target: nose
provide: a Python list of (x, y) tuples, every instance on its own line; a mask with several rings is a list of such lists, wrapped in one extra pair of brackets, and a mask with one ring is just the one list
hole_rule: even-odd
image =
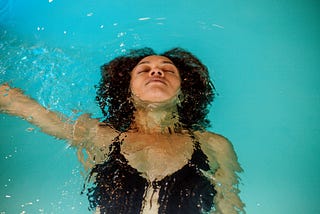
[(163, 77), (164, 76), (164, 72), (160, 69), (158, 68), (154, 68), (150, 70), (149, 74), (151, 77), (160, 76), (158, 77)]

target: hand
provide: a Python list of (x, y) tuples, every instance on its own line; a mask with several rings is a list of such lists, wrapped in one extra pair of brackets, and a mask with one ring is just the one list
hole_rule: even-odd
[(8, 83), (4, 83), (0, 85), (0, 92), (2, 96), (2, 92), (8, 91), (10, 88), (10, 87)]
[(9, 84), (7, 83), (5, 83), (0, 85), (0, 110), (6, 110), (6, 109), (19, 95), (23, 95), (23, 91), (17, 88), (11, 88)]

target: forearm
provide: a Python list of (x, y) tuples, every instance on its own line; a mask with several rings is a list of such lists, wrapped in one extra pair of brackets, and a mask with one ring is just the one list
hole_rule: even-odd
[(71, 139), (73, 126), (72, 122), (67, 120), (64, 116), (60, 115), (57, 113), (50, 111), (39, 104), (33, 99), (23, 94), (22, 91), (16, 88), (11, 88), (7, 85), (1, 85), (0, 90), (0, 112), (20, 117), (39, 127), (44, 132), (50, 135), (63, 139)]
[[(41, 131), (48, 134), (61, 139), (66, 139), (71, 140), (73, 136), (72, 137), (73, 127), (73, 121), (72, 121), (61, 114), (51, 111), (38, 104), (35, 100), (31, 99), (29, 101), (21, 103), (15, 103), (12, 109), (9, 114), (15, 115), (25, 119), (29, 122), (39, 127)], [(20, 111), (20, 107), (26, 108)], [(28, 106), (27, 108), (24, 106)]]

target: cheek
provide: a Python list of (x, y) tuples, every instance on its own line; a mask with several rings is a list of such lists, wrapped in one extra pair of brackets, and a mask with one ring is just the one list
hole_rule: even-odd
[(181, 80), (180, 79), (176, 79), (173, 83), (173, 87), (178, 90), (179, 89), (181, 88)]
[(135, 94), (139, 93), (141, 86), (140, 88), (141, 83), (140, 85), (139, 81), (135, 80), (134, 81), (130, 81), (130, 85), (129, 90), (130, 88), (131, 93)]

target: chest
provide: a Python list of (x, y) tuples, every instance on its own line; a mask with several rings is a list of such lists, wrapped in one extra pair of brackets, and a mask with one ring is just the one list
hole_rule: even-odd
[(128, 161), (129, 165), (141, 172), (144, 177), (152, 181), (157, 179), (158, 180), (177, 171), (187, 164), (191, 158), (193, 151), (193, 142), (189, 136), (180, 134), (160, 135), (162, 134), (154, 135), (144, 134), (140, 134), (132, 133), (134, 134), (129, 134), (123, 139), (123, 143), (121, 147), (121, 152), (125, 157)]

